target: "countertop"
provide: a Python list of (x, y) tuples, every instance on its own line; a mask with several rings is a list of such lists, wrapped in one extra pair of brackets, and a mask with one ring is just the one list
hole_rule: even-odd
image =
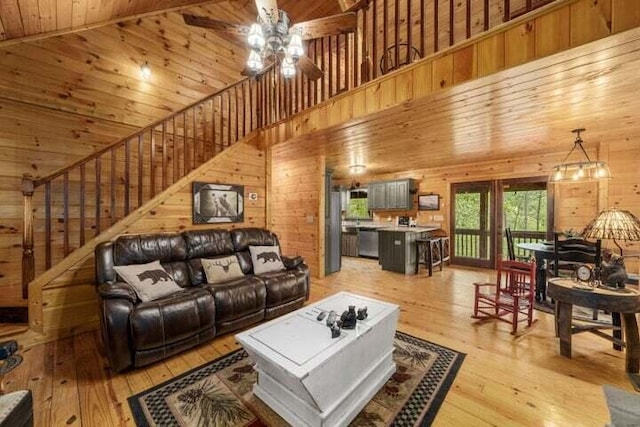
[(380, 232), (384, 231), (385, 232), (398, 232), (413, 233), (417, 233), (434, 231), (439, 229), (435, 227), (418, 227), (394, 226), (392, 227), (388, 227), (377, 230)]

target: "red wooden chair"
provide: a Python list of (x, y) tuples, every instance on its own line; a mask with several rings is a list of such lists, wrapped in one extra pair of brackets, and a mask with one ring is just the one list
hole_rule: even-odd
[(533, 322), (533, 312), (535, 297), (535, 289), (536, 267), (535, 262), (525, 262), (509, 260), (499, 260), (496, 283), (474, 283), (475, 288), (474, 301), (474, 313), (472, 317), (478, 319), (494, 318), (512, 324), (512, 334), (516, 333), (519, 322), (527, 321), (527, 326), (531, 326)]

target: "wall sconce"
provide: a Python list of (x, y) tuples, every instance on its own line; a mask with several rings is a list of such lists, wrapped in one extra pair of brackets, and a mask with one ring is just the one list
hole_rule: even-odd
[(147, 61), (145, 61), (144, 64), (141, 65), (140, 70), (141, 74), (143, 78), (148, 79), (151, 77), (151, 70), (149, 65)]

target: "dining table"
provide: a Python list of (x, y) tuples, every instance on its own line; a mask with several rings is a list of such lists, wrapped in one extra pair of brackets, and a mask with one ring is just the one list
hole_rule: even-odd
[[(594, 284), (588, 285), (569, 278), (551, 278), (549, 282), (549, 294), (555, 301), (557, 335), (560, 343), (560, 354), (571, 359), (572, 334), (584, 332), (591, 332), (614, 343), (614, 348), (620, 350), (625, 349), (625, 371), (630, 374), (638, 374), (640, 370), (640, 337), (637, 323), (636, 314), (640, 312), (640, 291), (628, 287), (620, 289)], [(613, 335), (608, 335), (602, 332), (603, 324), (586, 324), (582, 322), (574, 323), (572, 316), (572, 309), (573, 305), (599, 310), (603, 310), (612, 314), (612, 323)], [(631, 377), (634, 381), (638, 377)]]
[(555, 254), (554, 244), (551, 242), (531, 242), (529, 243), (517, 243), (516, 247), (532, 252), (536, 261), (536, 300), (543, 301), (546, 299), (546, 290), (547, 286), (546, 279), (546, 269), (545, 260), (554, 258)]

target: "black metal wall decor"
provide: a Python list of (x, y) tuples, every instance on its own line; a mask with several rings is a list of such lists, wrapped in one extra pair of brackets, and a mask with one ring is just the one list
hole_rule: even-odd
[(212, 184), (201, 182), (193, 182), (193, 224), (227, 223), (244, 222), (244, 186), (240, 185)]

